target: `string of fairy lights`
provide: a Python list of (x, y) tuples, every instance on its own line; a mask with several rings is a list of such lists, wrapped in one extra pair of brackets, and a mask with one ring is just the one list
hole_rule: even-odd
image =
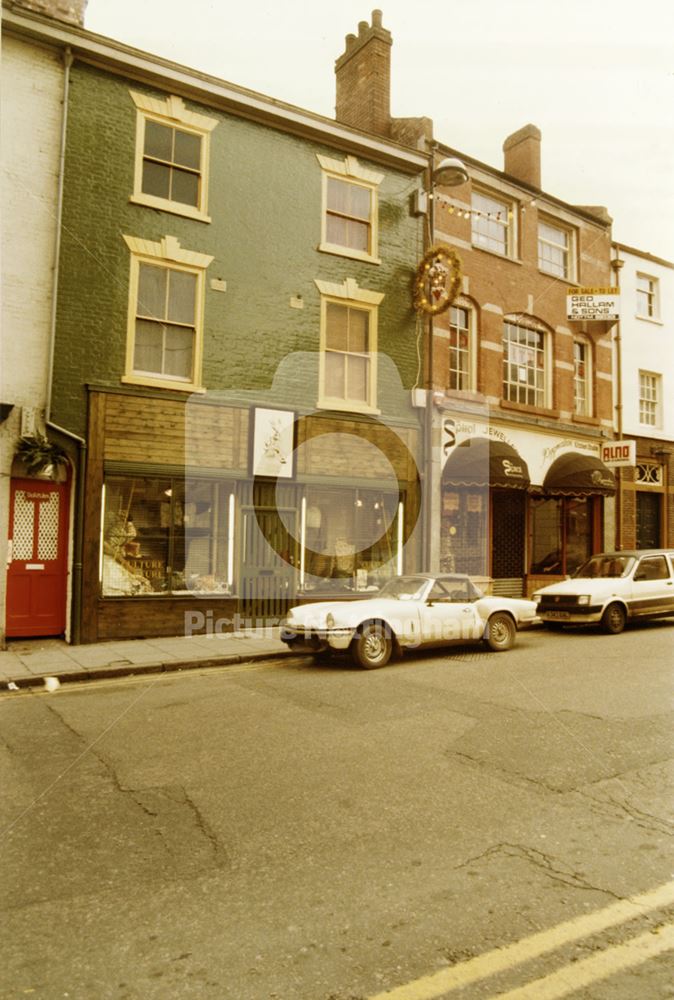
[[(450, 215), (466, 219), (481, 218), (503, 224), (507, 224), (513, 220), (515, 212), (512, 208), (501, 211), (489, 211), (468, 206), (464, 203), (452, 201), (443, 196), (435, 194), (430, 196), (434, 198), (437, 207), (443, 209)], [(533, 198), (525, 203), (519, 202), (519, 211), (522, 215), (526, 214), (527, 207), (532, 208), (537, 205), (537, 199)]]

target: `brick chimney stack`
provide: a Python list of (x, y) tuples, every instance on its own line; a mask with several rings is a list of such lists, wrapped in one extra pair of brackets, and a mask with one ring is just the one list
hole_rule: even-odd
[(84, 26), (84, 15), (88, 0), (14, 0), (12, 6), (30, 11), (80, 26)]
[(513, 177), (537, 189), (541, 189), (541, 155), (540, 151), (541, 137), (541, 131), (534, 125), (528, 124), (505, 139), (503, 146), (504, 156), (504, 171)]
[(343, 124), (386, 137), (390, 137), (391, 127), (390, 102), (390, 72), (392, 37), (389, 31), (382, 26), (382, 11), (373, 9), (371, 26), (366, 20), (358, 24), (358, 35), (347, 34), (345, 51), (335, 62), (336, 84), (336, 120)]

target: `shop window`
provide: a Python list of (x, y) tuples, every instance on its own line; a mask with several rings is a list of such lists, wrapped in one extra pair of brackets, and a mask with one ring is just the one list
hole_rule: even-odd
[(364, 168), (354, 156), (348, 156), (343, 160), (337, 160), (319, 155), (318, 159), (323, 171), (323, 196), (322, 225), (320, 250), (374, 263), (380, 263), (378, 256), (378, 189), (385, 175)]
[(555, 575), (572, 574), (593, 552), (593, 517), (595, 498), (561, 497), (541, 497), (531, 499), (530, 516), (530, 573), (534, 575), (548, 574)]
[(137, 109), (136, 155), (134, 191), (130, 201), (208, 222), (208, 175), (210, 134), (217, 124), (215, 119), (189, 111), (180, 97), (172, 96), (159, 100), (132, 90), (131, 96)]
[(231, 484), (206, 480), (109, 476), (104, 487), (100, 565), (101, 592), (103, 596), (139, 596), (153, 594), (229, 594), (233, 586), (234, 489)]
[(125, 240), (131, 251), (129, 306), (125, 382), (192, 391), (200, 389), (203, 324), (204, 274), (213, 257), (182, 249), (176, 238), (168, 237), (157, 243), (125, 236)]
[(403, 506), (398, 492), (360, 489), (346, 489), (307, 487), (302, 509), (301, 586), (308, 591), (321, 590), (350, 592), (359, 591), (376, 591), (387, 580), (401, 572)]
[(503, 394), (505, 400), (545, 408), (548, 404), (548, 339), (545, 332), (532, 326), (506, 321), (504, 325), (503, 350)]
[(473, 191), (471, 216), (472, 222), (472, 243), (476, 246), (507, 257), (513, 257), (515, 253), (515, 234), (514, 230), (515, 216), (513, 202), (479, 191)]
[(463, 489), (453, 489), (445, 487), (442, 494), (440, 549), (440, 568), (442, 572), (457, 572), (480, 576), (488, 575), (489, 541), (489, 488)]

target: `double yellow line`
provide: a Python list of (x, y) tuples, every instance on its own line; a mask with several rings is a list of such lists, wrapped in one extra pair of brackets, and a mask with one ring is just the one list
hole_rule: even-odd
[[(674, 881), (641, 895), (615, 903), (603, 909), (570, 920), (505, 947), (497, 949), (390, 990), (372, 996), (367, 1000), (433, 1000), (453, 991), (508, 970), (568, 944), (645, 915), (674, 903)], [(610, 947), (586, 959), (571, 963), (552, 973), (506, 993), (496, 994), (500, 1000), (554, 1000), (616, 973), (644, 962), (674, 947), (674, 925), (667, 926), (644, 933), (622, 944)]]

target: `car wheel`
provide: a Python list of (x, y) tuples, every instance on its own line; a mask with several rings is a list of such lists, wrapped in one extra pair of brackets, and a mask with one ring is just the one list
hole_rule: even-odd
[(360, 628), (353, 641), (353, 655), (356, 663), (364, 669), (373, 669), (385, 666), (391, 657), (393, 648), (393, 643), (390, 630), (385, 624), (378, 622), (369, 622)]
[(513, 620), (507, 613), (499, 612), (492, 615), (488, 620), (485, 637), (488, 646), (491, 650), (496, 652), (509, 650), (514, 645), (516, 636), (516, 628)]
[(607, 606), (602, 615), (601, 622), (601, 626), (602, 630), (610, 634), (618, 634), (623, 631), (626, 621), (626, 613), (624, 607), (616, 601)]

